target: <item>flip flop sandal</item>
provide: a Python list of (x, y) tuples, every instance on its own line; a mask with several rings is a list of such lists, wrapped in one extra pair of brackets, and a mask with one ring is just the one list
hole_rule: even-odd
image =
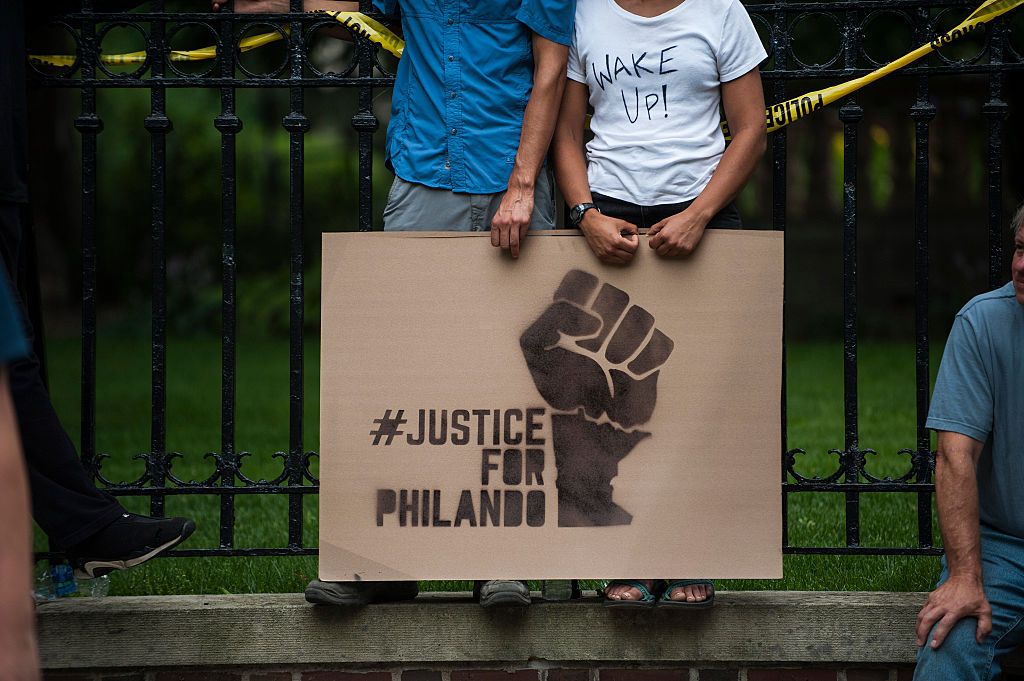
[[(695, 609), (705, 609), (713, 606), (715, 598), (715, 591), (713, 583), (709, 580), (703, 579), (686, 579), (670, 581), (665, 587), (657, 603), (657, 607), (661, 608), (694, 610)], [(674, 589), (693, 585), (702, 585), (707, 586), (710, 592), (707, 598), (702, 601), (680, 601), (671, 599), (671, 594)]]
[[(627, 609), (648, 609), (654, 606), (657, 600), (654, 594), (658, 592), (660, 582), (655, 582), (650, 589), (643, 582), (636, 580), (612, 580), (606, 585), (602, 591), (605, 607)], [(607, 595), (607, 589), (614, 586), (626, 586), (634, 588), (640, 592), (641, 596), (640, 600), (620, 600), (610, 599)]]

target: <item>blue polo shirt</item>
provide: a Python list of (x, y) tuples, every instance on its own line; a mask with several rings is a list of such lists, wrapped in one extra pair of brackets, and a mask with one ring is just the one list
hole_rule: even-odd
[(398, 69), (392, 100), (392, 115), (387, 134), (387, 163), (402, 180), (464, 193), (495, 193), (505, 190), (519, 144), (523, 113), (531, 92), (533, 75), (532, 32), (566, 46), (571, 42), (576, 0), (374, 0), (375, 7), (388, 16), (400, 16), (406, 44)]
[(977, 478), (980, 520), (984, 524), (1015, 537), (1024, 538), (1024, 389), (1024, 306), (1017, 302), (1012, 282), (997, 290), (975, 297), (957, 315), (947, 342), (936, 381), (926, 426), (931, 429), (960, 433), (985, 444), (977, 466)]

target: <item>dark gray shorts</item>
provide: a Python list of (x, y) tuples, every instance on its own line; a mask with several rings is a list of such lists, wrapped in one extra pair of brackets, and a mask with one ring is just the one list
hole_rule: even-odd
[[(492, 219), (499, 207), (504, 192), (489, 194), (476, 194), (456, 193), (446, 189), (440, 189), (406, 181), (396, 177), (390, 190), (386, 207), (383, 215), (385, 231), (465, 231), (469, 232), (490, 231)], [(552, 181), (547, 168), (541, 170), (536, 182), (534, 208), (530, 229), (553, 229), (555, 225), (555, 212)]]

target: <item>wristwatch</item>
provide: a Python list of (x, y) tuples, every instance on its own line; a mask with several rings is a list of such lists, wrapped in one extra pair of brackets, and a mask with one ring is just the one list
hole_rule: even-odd
[(594, 203), (581, 203), (571, 207), (569, 214), (569, 221), (571, 226), (576, 227), (580, 224), (586, 212), (591, 209), (594, 209), (601, 212)]

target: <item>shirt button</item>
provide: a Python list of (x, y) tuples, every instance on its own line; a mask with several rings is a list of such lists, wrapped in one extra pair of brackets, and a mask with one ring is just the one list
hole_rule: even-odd
[(448, 59), (451, 63), (452, 62), (455, 60), (455, 57), (451, 55), (449, 55)]
[(453, 25), (454, 21), (452, 18), (449, 18), (447, 22), (449, 26), (450, 25)]
[(453, 91), (453, 92), (450, 93), (450, 97), (451, 99), (455, 99), (457, 97), (457, 93)]
[(446, 161), (445, 164), (445, 169), (450, 169), (451, 167), (451, 165), (449, 161)]
[(457, 134), (457, 130), (456, 128), (452, 128), (450, 132), (451, 132), (451, 135), (455, 135)]

